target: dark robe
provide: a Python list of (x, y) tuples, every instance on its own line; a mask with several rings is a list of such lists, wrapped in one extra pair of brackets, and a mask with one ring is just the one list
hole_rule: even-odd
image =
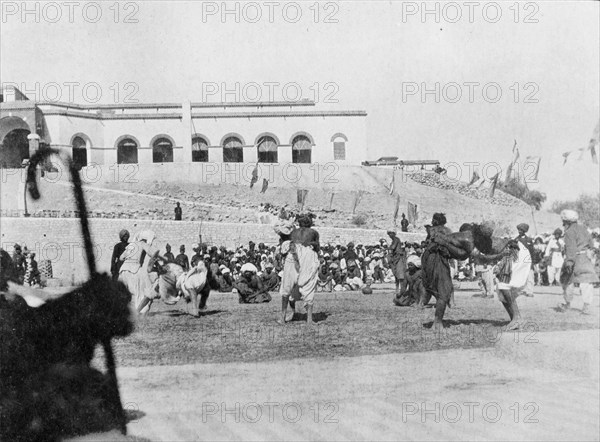
[(270, 302), (272, 298), (268, 292), (267, 292), (258, 276), (254, 275), (250, 281), (243, 277), (233, 285), (238, 290), (239, 298), (239, 303), (249, 304), (253, 304)]

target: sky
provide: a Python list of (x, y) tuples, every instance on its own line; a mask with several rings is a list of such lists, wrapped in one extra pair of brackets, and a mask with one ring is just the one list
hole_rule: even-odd
[(26, 15), (20, 2), (2, 2), (0, 57), (0, 82), (15, 83), (31, 98), (90, 103), (213, 101), (276, 100), (308, 98), (316, 101), (318, 110), (364, 110), (368, 113), (365, 161), (393, 155), (403, 159), (437, 159), (448, 166), (449, 174), (468, 181), (473, 166), (465, 163), (479, 163), (478, 170), (490, 177), (497, 171), (495, 163), (504, 168), (510, 162), (515, 139), (521, 156), (542, 156), (538, 181), (528, 185), (546, 193), (550, 202), (599, 191), (599, 169), (588, 154), (573, 153), (564, 167), (562, 153), (586, 147), (600, 118), (599, 2), (473, 2), (401, 2), (397, 1), (287, 2), (226, 2), (227, 14), (221, 2), (73, 2), (70, 7), (61, 2), (26, 2)]

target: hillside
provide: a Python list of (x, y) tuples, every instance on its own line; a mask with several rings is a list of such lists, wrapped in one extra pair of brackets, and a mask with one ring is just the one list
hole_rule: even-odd
[[(297, 189), (309, 190), (304, 208), (318, 214), (318, 224), (344, 228), (354, 227), (385, 229), (392, 225), (397, 194), (390, 195), (388, 189), (394, 172), (390, 169), (367, 167), (342, 167), (298, 165), (287, 169), (279, 165), (261, 166), (258, 181), (251, 190), (249, 184), (253, 167), (232, 171), (200, 168), (198, 164), (169, 165), (144, 165), (133, 171), (97, 168), (92, 172), (84, 170), (84, 177), (96, 177), (85, 186), (88, 208), (96, 217), (123, 218), (172, 219), (175, 200), (182, 203), (184, 219), (212, 221), (258, 223), (261, 217), (260, 209), (267, 203), (273, 206), (273, 212), (284, 206), (289, 210), (296, 211), (301, 207), (297, 203)], [(419, 215), (416, 231), (423, 231), (423, 225), (428, 223), (433, 213), (440, 211), (446, 213), (451, 228), (456, 229), (464, 222), (493, 220), (503, 233), (512, 234), (517, 223), (528, 222), (534, 231), (531, 209), (526, 204), (498, 190), (490, 201), (487, 190), (468, 189), (465, 183), (451, 182), (431, 173), (404, 176), (397, 170), (395, 178), (395, 189), (400, 199), (400, 213), (406, 213), (408, 201), (418, 205)], [(36, 215), (53, 216), (66, 216), (74, 207), (70, 186), (64, 176), (41, 179), (42, 200), (34, 202), (28, 199), (28, 210)], [(2, 211), (18, 209), (23, 187), (17, 175), (5, 175), (2, 180)], [(538, 232), (551, 231), (561, 224), (558, 215), (542, 211), (534, 213)], [(354, 215), (352, 209), (358, 192), (363, 192)], [(269, 186), (264, 195), (261, 191), (263, 178), (269, 179)], [(365, 223), (357, 225), (355, 215), (360, 215)]]

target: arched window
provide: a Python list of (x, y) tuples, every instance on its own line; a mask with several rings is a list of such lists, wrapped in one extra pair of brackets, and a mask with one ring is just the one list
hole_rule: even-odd
[(265, 163), (278, 163), (278, 147), (277, 143), (275, 139), (269, 136), (264, 136), (259, 139), (258, 145), (258, 162)]
[(6, 134), (2, 142), (0, 153), (0, 166), (3, 168), (22, 168), (22, 161), (29, 158), (29, 142), (27, 137), (30, 133), (30, 131), (26, 129), (15, 129)]
[(192, 140), (192, 162), (208, 162), (208, 142), (204, 138), (200, 137), (194, 137)]
[(311, 163), (311, 156), (312, 144), (308, 137), (300, 135), (295, 137), (292, 143), (292, 163)]
[(223, 162), (232, 162), (234, 163), (239, 162), (239, 163), (243, 162), (243, 149), (241, 140), (234, 136), (232, 136), (225, 139), (223, 143)]
[(78, 171), (83, 167), (87, 167), (87, 144), (85, 140), (80, 136), (75, 136), (72, 141), (73, 162)]
[(173, 162), (173, 143), (167, 138), (162, 137), (155, 140), (152, 146), (153, 152), (153, 163), (164, 163)]
[(117, 151), (117, 164), (138, 164), (138, 145), (136, 141), (131, 138), (125, 138), (118, 142)]
[(346, 143), (348, 140), (344, 134), (338, 133), (332, 137), (331, 141), (333, 142), (334, 156), (334, 160), (346, 161)]

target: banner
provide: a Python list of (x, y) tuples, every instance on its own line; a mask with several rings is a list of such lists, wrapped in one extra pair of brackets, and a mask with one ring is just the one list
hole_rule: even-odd
[(409, 201), (407, 205), (408, 218), (407, 218), (409, 222), (415, 226), (417, 222), (418, 218), (418, 207), (416, 204), (412, 203)]
[(583, 148), (576, 149), (563, 153), (562, 155), (564, 159), (563, 162), (563, 167), (567, 162), (568, 157), (573, 153), (579, 151), (580, 153), (578, 160), (582, 160), (585, 152), (588, 151), (590, 152), (592, 161), (594, 164), (598, 164), (597, 149), (599, 145), (600, 131), (600, 120), (595, 129), (589, 142), (587, 147)]
[(478, 175), (477, 171), (474, 171), (471, 180), (468, 185), (469, 186), (471, 186), (479, 180), (480, 178), (479, 173)]
[(301, 208), (301, 210), (303, 210), (306, 199), (308, 192), (308, 190), (298, 189), (297, 192), (297, 203), (300, 204)]
[(394, 219), (394, 225), (396, 225), (396, 222), (399, 214), (400, 204), (400, 197), (401, 196), (397, 195), (395, 209), (393, 217)]
[(269, 185), (269, 181), (267, 179), (263, 179), (263, 183), (262, 188), (260, 193), (265, 193)]
[(517, 147), (517, 142), (515, 139), (514, 143), (513, 150), (512, 149), (513, 158), (511, 162), (508, 167), (505, 181), (508, 182), (510, 179), (513, 167), (518, 160), (520, 156), (519, 151)]
[(254, 184), (258, 181), (258, 163), (257, 163), (252, 173), (252, 178), (250, 184), (250, 188), (253, 188)]
[(364, 191), (358, 191), (356, 194), (354, 202), (353, 207), (352, 213), (354, 214), (359, 203), (362, 198)]
[(392, 195), (395, 189), (395, 172), (396, 171), (392, 170), (392, 178), (389, 187), (389, 194)]
[(489, 193), (489, 197), (492, 198), (494, 196), (497, 185), (498, 180), (500, 173), (499, 171), (492, 179), (491, 181), (491, 185)]
[(529, 164), (534, 164), (535, 168), (533, 174), (529, 175), (529, 174), (525, 177), (525, 181), (537, 181), (538, 179), (539, 169), (541, 161), (541, 157), (537, 156), (528, 156), (525, 161), (524, 168), (525, 170), (526, 165)]

